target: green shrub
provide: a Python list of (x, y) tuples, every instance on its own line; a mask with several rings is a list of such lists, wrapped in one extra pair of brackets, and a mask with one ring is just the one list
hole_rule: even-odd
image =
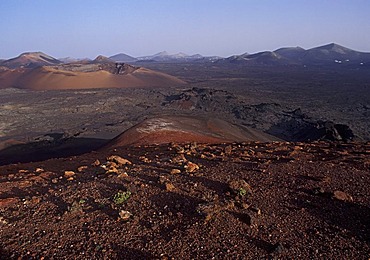
[(130, 197), (131, 196), (131, 192), (129, 191), (125, 191), (127, 192), (118, 192), (118, 193), (114, 195), (113, 199), (114, 203), (118, 205), (119, 204), (125, 203)]
[(238, 196), (239, 195), (243, 197), (246, 195), (247, 195), (247, 190), (243, 189), (245, 188), (240, 188), (238, 192)]

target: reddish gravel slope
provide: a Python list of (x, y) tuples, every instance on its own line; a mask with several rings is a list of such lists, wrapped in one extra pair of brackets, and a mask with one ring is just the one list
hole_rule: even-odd
[(145, 120), (137, 125), (129, 129), (114, 139), (106, 146), (109, 148), (128, 145), (136, 145), (161, 144), (174, 142), (179, 143), (188, 143), (192, 142), (207, 143), (224, 143), (248, 141), (262, 141), (267, 142), (280, 140), (278, 138), (251, 128), (237, 126), (220, 119), (214, 118), (208, 118), (185, 116), (165, 116), (161, 117), (157, 117)]
[(48, 259), (53, 258), (98, 259), (247, 259), (267, 258), (288, 259), (368, 259), (370, 255), (370, 171), (370, 144), (300, 143), (267, 143), (252, 142), (212, 145), (159, 145), (132, 147), (117, 147), (113, 149), (64, 159), (56, 159), (35, 163), (9, 165), (0, 167), (0, 255), (4, 258)]

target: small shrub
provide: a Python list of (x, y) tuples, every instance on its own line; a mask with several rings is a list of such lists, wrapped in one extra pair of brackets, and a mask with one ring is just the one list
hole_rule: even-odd
[(125, 191), (127, 192), (118, 192), (118, 193), (114, 195), (113, 199), (114, 203), (118, 205), (121, 204), (125, 203), (130, 197), (131, 196), (131, 192), (129, 191)]
[(238, 195), (242, 197), (245, 197), (243, 196), (247, 195), (247, 190), (243, 188), (240, 188), (238, 192)]

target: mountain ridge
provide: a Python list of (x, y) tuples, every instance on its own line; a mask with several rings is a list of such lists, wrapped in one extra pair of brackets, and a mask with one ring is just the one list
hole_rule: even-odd
[(273, 51), (265, 51), (249, 54), (234, 55), (218, 61), (222, 63), (236, 63), (248, 65), (305, 65), (310, 65), (325, 66), (345, 63), (351, 65), (359, 65), (370, 64), (370, 53), (356, 51), (335, 43), (330, 43), (328, 44), (308, 49), (307, 50), (300, 47), (283, 47)]
[(133, 62), (137, 61), (137, 58), (131, 56), (124, 53), (120, 53), (116, 54), (108, 57), (112, 60), (118, 62)]
[[(300, 47), (282, 47), (272, 51), (264, 51), (253, 53), (246, 52), (242, 54), (227, 57), (211, 56), (204, 56), (200, 54), (189, 55), (182, 52), (171, 54), (165, 50), (151, 55), (136, 57), (128, 55), (122, 52), (105, 58), (113, 62), (128, 62), (132, 63), (141, 62), (207, 62), (230, 63), (234, 63), (250, 65), (317, 65), (322, 66), (338, 64), (342, 64), (361, 65), (370, 64), (370, 52), (363, 52), (354, 50), (335, 43), (331, 43), (307, 49)], [(72, 63), (86, 61), (89, 59), (76, 59), (72, 57), (63, 58), (59, 60), (42, 52), (25, 52), (14, 58), (6, 60), (0, 60), (0, 66), (8, 67), (12, 69), (21, 67), (28, 68), (34, 68), (40, 66), (51, 65), (55, 65), (63, 63)]]

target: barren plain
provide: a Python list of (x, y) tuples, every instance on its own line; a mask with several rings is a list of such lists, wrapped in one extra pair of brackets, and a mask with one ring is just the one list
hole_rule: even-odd
[(370, 74), (367, 68), (312, 68), (292, 66), (232, 66), (214, 63), (148, 63), (139, 65), (169, 74), (187, 82), (181, 86), (141, 88), (32, 91), (19, 89), (1, 89), (0, 96), (0, 254), (3, 259), (32, 259), (51, 258), (102, 259), (289, 259), (370, 259), (370, 243), (370, 167)]

